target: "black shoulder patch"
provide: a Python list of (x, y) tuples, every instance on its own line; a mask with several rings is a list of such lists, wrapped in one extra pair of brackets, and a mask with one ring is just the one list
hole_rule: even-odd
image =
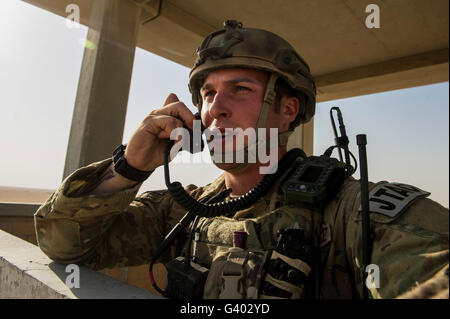
[[(369, 211), (372, 213), (378, 213), (390, 217), (394, 217), (402, 212), (418, 198), (428, 197), (431, 193), (422, 190), (414, 186), (398, 183), (383, 183), (372, 189), (369, 195)], [(361, 205), (358, 210), (361, 211)]]

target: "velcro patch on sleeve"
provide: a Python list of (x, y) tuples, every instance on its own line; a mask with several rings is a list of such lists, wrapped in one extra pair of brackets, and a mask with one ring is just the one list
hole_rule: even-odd
[[(431, 193), (407, 184), (397, 183), (383, 183), (372, 189), (369, 195), (369, 211), (373, 213), (377, 213), (385, 215), (389, 217), (394, 217), (402, 212), (418, 198), (428, 197)], [(358, 211), (362, 210), (361, 205)]]

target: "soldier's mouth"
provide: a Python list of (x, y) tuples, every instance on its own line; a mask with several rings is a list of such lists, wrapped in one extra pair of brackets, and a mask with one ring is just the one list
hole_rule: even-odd
[(214, 141), (219, 142), (223, 142), (235, 136), (236, 135), (233, 128), (226, 128), (221, 127), (217, 128), (207, 129), (208, 131), (208, 135), (207, 133), (208, 138), (207, 142), (209, 143)]

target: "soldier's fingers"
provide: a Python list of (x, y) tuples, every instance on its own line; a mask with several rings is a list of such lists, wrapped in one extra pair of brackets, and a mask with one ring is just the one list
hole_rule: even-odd
[(165, 139), (169, 138), (176, 128), (180, 128), (183, 127), (183, 122), (175, 117), (164, 115), (157, 115), (152, 117), (152, 121), (149, 121), (145, 127), (146, 130), (159, 138)]
[(178, 101), (167, 105), (161, 108), (152, 111), (149, 116), (156, 115), (166, 115), (178, 118), (178, 119), (182, 120), (187, 127), (192, 130), (193, 128), (193, 122), (195, 119), (194, 115), (189, 109), (183, 102)]
[(164, 106), (165, 106), (172, 103), (180, 101), (179, 100), (175, 93), (170, 93), (167, 97), (163, 105)]

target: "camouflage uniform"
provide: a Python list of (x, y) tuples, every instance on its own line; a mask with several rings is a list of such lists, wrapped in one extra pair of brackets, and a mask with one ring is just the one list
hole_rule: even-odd
[[(211, 267), (204, 291), (204, 298), (225, 297), (221, 280), (227, 258), (233, 254), (245, 278), (241, 292), (243, 297), (259, 297), (255, 289), (262, 273), (258, 268), (259, 262), (274, 244), (278, 230), (284, 228), (303, 228), (308, 233), (314, 232), (314, 237), (320, 245), (321, 298), (354, 298), (362, 295), (362, 247), (361, 218), (358, 209), (360, 205), (360, 186), (358, 181), (348, 179), (331, 202), (320, 212), (312, 211), (299, 203), (285, 203), (280, 187), (283, 175), (265, 197), (247, 209), (236, 212), (233, 216), (221, 216), (213, 218), (201, 218), (199, 222), (199, 239), (194, 246), (195, 256)], [(53, 260), (63, 263), (79, 263), (95, 269), (138, 265), (148, 263), (164, 237), (186, 212), (171, 197), (166, 190), (146, 192), (136, 197), (138, 187), (127, 189), (114, 194), (103, 196), (86, 195), (100, 183), (100, 176), (111, 163), (110, 158), (73, 172), (35, 214), (35, 226), (39, 246)], [(425, 198), (417, 198), (405, 211), (393, 217), (371, 212), (371, 250), (370, 263), (378, 265), (380, 277), (379, 289), (371, 289), (371, 298), (395, 298), (437, 274), (439, 285), (434, 294), (448, 290), (448, 275), (441, 275), (448, 265), (449, 256), (448, 233), (449, 212), (436, 202)], [(205, 187), (187, 186), (186, 190), (197, 200), (225, 189), (223, 175)], [(235, 230), (245, 231), (248, 235), (244, 251), (232, 247), (232, 235)], [(164, 263), (175, 257), (173, 248), (162, 257)], [(304, 297), (304, 292), (293, 287), (293, 296)], [(371, 190), (380, 184), (370, 184)]]

